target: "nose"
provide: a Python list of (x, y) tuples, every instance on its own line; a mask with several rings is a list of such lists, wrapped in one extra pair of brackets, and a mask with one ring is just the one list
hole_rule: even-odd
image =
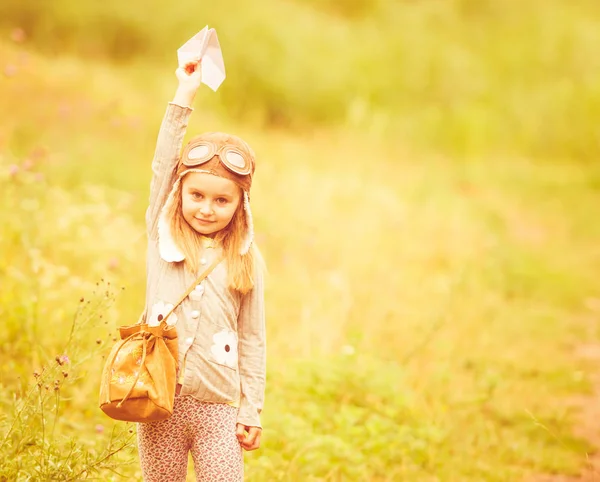
[(210, 202), (206, 202), (202, 203), (199, 210), (201, 214), (205, 217), (206, 217), (210, 216), (213, 212), (212, 205)]

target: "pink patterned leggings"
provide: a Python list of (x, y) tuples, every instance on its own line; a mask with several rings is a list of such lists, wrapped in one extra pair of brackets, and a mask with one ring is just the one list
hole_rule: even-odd
[(176, 395), (173, 414), (168, 420), (138, 424), (138, 446), (143, 477), (146, 482), (185, 482), (187, 473), (188, 451), (192, 453), (197, 482), (219, 481), (226, 482), (243, 482), (243, 456), (241, 447), (235, 435), (237, 412), (237, 408), (226, 404), (205, 403), (188, 396), (180, 397)]

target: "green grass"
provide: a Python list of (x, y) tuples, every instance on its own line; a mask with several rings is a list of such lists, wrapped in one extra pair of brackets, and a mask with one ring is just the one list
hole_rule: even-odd
[[(272, 2), (271, 17), (252, 12), (225, 20), (225, 4), (206, 6), (223, 36), (229, 77), (218, 95), (205, 89), (199, 94), (189, 134), (206, 129), (230, 130), (249, 140), (259, 155), (252, 200), (259, 243), (268, 263), (269, 376), (263, 449), (247, 456), (247, 480), (518, 481), (535, 472), (574, 472), (585, 459), (586, 444), (572, 435), (573, 414), (566, 408), (567, 397), (588, 391), (591, 367), (574, 358), (574, 348), (581, 342), (597, 342), (600, 253), (600, 169), (597, 165), (598, 71), (594, 49), (598, 34), (592, 2), (553, 2), (551, 8), (530, 0), (514, 11), (497, 2), (346, 2)], [(145, 262), (143, 217), (150, 178), (149, 165), (158, 124), (176, 83), (164, 59), (196, 25), (176, 10), (166, 12), (160, 25), (110, 2), (103, 4), (106, 20), (131, 36), (130, 23), (149, 46), (116, 59), (101, 19), (83, 29), (83, 20), (98, 14), (92, 3), (82, 2), (77, 19), (66, 3), (56, 2), (56, 12), (41, 6), (25, 46), (0, 41), (0, 67), (17, 66), (16, 75), (0, 77), (0, 223), (0, 314), (4, 321), (0, 337), (1, 435), (14, 419), (9, 409), (35, 381), (31, 373), (62, 353), (79, 301), (103, 297), (108, 280), (117, 294), (115, 305), (92, 316), (79, 337), (71, 375), (65, 380), (54, 446), (42, 443), (16, 457), (3, 446), (1, 478), (16, 479), (15, 459), (32, 472), (36, 454), (60, 454), (61, 440), (78, 442), (78, 453), (103, 454), (111, 424), (95, 406), (102, 358), (95, 350), (110, 345), (115, 325), (136, 320), (143, 300)], [(6, 30), (25, 23), (26, 2), (2, 4), (0, 15)], [(117, 462), (134, 461), (118, 470), (130, 478), (140, 477), (133, 453), (124, 450)], [(263, 74), (271, 59), (277, 60), (272, 77)], [(322, 45), (311, 58), (303, 45)], [(39, 425), (21, 420), (22, 434)], [(250, 33), (259, 49), (241, 39)], [(118, 477), (105, 468), (99, 478)], [(334, 51), (340, 64), (329, 65)]]

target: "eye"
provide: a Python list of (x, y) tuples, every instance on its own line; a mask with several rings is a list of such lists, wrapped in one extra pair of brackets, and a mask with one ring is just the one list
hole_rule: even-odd
[(192, 192), (191, 195), (192, 199), (197, 200), (203, 199), (202, 198), (202, 194), (201, 194), (198, 192)]
[(217, 201), (218, 204), (225, 204), (229, 201), (227, 199), (220, 197), (222, 198), (218, 198)]

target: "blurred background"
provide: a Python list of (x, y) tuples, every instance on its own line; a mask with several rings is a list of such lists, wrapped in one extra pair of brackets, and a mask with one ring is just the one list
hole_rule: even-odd
[(118, 325), (136, 321), (143, 302), (145, 279), (145, 236), (143, 220), (149, 189), (151, 159), (161, 117), (176, 88), (177, 48), (207, 24), (218, 31), (228, 77), (216, 94), (204, 85), (197, 97), (187, 137), (205, 130), (231, 131), (249, 141), (258, 155), (252, 198), (258, 243), (268, 263), (268, 383), (262, 450), (247, 454), (247, 481), (535, 481), (540, 473), (576, 473), (592, 447), (577, 428), (583, 423), (569, 401), (592, 392), (600, 348), (600, 163), (600, 7), (596, 0), (332, 0), (182, 1), (3, 0), (0, 4), (0, 276), (0, 480), (140, 480), (132, 426), (112, 423), (97, 407), (98, 375)]

